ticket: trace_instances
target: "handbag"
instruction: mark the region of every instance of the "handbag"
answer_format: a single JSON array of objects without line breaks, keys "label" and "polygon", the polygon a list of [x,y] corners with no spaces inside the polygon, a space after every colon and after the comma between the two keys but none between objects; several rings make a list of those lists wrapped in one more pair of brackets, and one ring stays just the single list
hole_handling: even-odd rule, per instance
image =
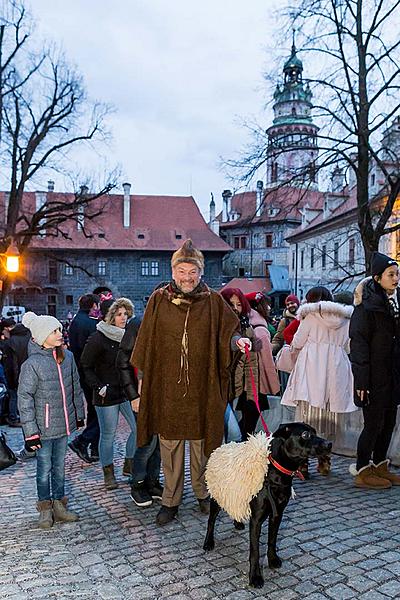
[{"label": "handbag", "polygon": [[284,344],[277,354],[275,363],[277,370],[289,373],[293,370],[297,357],[297,352],[291,351],[290,345]]},{"label": "handbag", "polygon": [[0,434],[0,471],[5,469],[10,466],[14,465],[18,461],[13,451],[9,447],[6,442],[6,436],[2,431]]}]

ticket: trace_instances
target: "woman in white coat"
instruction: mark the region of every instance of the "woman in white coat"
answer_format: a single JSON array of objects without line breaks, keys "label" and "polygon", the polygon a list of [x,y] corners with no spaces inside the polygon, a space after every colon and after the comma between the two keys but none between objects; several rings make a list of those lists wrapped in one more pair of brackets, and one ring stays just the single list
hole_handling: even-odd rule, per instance
[{"label": "woman in white coat", "polygon": [[[348,354],[349,350],[349,325],[353,307],[333,302],[333,298],[329,290],[321,286],[310,289],[306,296],[306,303],[299,307],[296,317],[301,321],[291,345],[292,351],[298,353],[297,359],[281,401],[283,406],[299,406],[297,413],[301,412],[303,402],[322,411],[333,413],[344,413],[356,410],[353,400],[353,378]],[[330,470],[330,461],[319,460],[318,471],[326,476]],[[309,474],[305,468],[305,476]]]}]

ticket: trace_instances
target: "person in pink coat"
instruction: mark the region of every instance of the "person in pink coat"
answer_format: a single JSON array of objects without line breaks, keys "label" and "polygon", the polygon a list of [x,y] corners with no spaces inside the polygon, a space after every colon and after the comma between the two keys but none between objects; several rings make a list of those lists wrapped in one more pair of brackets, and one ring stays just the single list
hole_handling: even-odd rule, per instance
[{"label": "person in pink coat", "polygon": [[259,368],[259,393],[260,405],[262,410],[269,408],[267,395],[278,395],[280,388],[280,384],[273,357],[272,352],[271,338],[267,321],[257,309],[264,297],[261,292],[254,292],[245,295],[250,304],[251,308],[249,315],[250,325],[253,327],[255,338],[261,341],[261,350],[257,353]]}]

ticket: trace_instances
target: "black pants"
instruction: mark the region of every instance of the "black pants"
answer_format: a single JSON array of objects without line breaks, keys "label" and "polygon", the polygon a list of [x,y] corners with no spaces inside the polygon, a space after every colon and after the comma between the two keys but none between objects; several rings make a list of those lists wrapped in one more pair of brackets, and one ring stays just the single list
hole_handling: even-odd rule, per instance
[{"label": "black pants", "polygon": [[81,386],[86,400],[87,408],[87,414],[86,427],[80,435],[76,439],[81,446],[87,447],[90,445],[92,452],[98,455],[98,448],[100,432],[97,415],[94,407],[92,403],[92,390],[85,384],[81,377]]},{"label": "black pants", "polygon": [[239,422],[239,426],[241,431],[242,437],[242,441],[246,441],[249,434],[254,434],[257,424],[258,420],[260,416],[255,402],[246,398],[246,393],[244,392],[240,397],[238,402],[237,409],[242,412],[242,417]]},{"label": "black pants", "polygon": [[357,469],[367,466],[371,458],[376,465],[386,459],[393,431],[396,423],[397,407],[385,409],[373,406],[368,406],[363,408],[364,426],[359,438],[357,448]]}]

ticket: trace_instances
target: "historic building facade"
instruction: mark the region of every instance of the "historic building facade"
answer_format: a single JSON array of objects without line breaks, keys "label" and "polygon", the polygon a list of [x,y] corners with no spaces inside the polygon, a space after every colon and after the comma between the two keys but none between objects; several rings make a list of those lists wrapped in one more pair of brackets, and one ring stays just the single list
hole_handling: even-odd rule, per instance
[{"label": "historic building facade", "polygon": [[[20,272],[13,283],[7,304],[28,307],[36,312],[52,314],[63,320],[76,311],[79,297],[101,285],[110,287],[116,296],[127,296],[134,302],[138,315],[142,314],[148,298],[155,286],[171,277],[170,259],[173,252],[189,237],[205,253],[205,281],[214,288],[221,285],[222,262],[223,256],[231,251],[230,247],[209,229],[192,197],[131,195],[129,184],[124,184],[124,195],[112,194],[98,200],[104,205],[101,214],[92,221],[85,219],[84,213],[78,222],[66,222],[62,228],[65,235],[51,236],[44,233],[33,240],[28,252],[22,258]],[[58,200],[71,201],[71,195],[47,190],[47,192],[27,192],[24,197],[25,210],[36,206],[39,196],[42,203],[50,194],[57,194]],[[6,203],[6,194],[0,193],[0,203]]]}]

